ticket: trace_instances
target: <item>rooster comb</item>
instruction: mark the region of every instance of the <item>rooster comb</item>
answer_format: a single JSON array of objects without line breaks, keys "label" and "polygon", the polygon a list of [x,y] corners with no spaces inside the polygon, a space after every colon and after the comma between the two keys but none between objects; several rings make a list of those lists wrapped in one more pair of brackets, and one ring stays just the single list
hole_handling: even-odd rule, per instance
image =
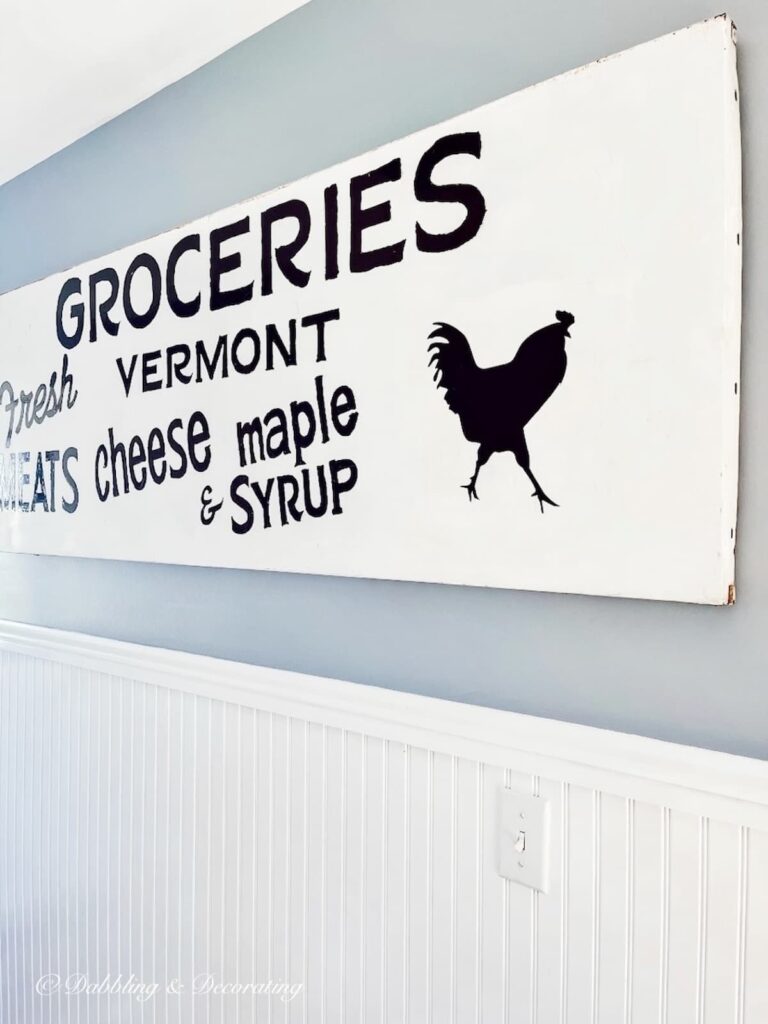
[{"label": "rooster comb", "polygon": [[574,316],[570,312],[559,310],[556,313],[556,319],[567,327],[570,327],[575,321]]}]

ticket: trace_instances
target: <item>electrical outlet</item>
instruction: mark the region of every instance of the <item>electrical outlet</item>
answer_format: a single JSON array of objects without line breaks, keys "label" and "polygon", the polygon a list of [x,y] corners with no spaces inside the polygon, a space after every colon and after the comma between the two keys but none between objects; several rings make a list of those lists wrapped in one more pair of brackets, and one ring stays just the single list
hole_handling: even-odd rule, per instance
[{"label": "electrical outlet", "polygon": [[497,831],[497,858],[498,872],[501,876],[536,890],[546,892],[548,883],[550,832],[550,803],[544,799],[502,788],[499,792]]}]

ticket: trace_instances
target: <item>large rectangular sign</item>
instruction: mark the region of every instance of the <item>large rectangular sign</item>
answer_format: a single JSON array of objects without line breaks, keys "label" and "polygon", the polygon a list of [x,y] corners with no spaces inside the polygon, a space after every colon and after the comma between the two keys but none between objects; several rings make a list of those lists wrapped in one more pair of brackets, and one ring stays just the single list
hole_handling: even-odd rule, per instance
[{"label": "large rectangular sign", "polygon": [[740,310],[740,142],[734,42],[730,23],[721,17],[543,83],[273,192],[0,297],[0,547],[12,551],[416,580],[718,603],[732,600],[736,508]]}]

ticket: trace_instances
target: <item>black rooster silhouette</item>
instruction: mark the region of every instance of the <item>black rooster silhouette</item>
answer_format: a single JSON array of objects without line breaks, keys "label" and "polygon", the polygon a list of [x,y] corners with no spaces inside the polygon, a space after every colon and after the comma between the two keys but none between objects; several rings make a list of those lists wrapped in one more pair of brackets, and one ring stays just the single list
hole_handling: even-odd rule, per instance
[{"label": "black rooster silhouette", "polygon": [[450,409],[458,414],[464,435],[468,441],[479,444],[475,469],[466,487],[470,501],[477,498],[476,483],[480,469],[494,452],[511,451],[534,486],[533,497],[537,498],[543,514],[545,503],[557,507],[542,489],[531,469],[524,428],[552,395],[564,378],[567,365],[565,340],[576,318],[568,311],[556,311],[556,322],[539,329],[523,341],[513,359],[506,364],[485,368],[477,366],[468,341],[462,332],[450,324],[438,322],[429,337],[445,339],[429,346],[430,364],[435,364],[434,378],[438,387],[445,389],[445,399]]}]

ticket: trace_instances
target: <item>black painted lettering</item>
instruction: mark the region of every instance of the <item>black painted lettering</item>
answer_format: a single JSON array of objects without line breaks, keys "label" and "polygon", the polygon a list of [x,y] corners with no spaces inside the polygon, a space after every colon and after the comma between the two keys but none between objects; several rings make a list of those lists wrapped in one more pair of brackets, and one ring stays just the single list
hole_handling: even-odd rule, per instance
[{"label": "black painted lettering", "polygon": [[169,255],[166,271],[166,289],[169,305],[173,313],[180,318],[195,316],[201,307],[201,293],[188,300],[182,300],[179,296],[177,288],[176,277],[177,268],[180,257],[185,253],[191,251],[200,252],[200,233],[186,235],[173,246]]},{"label": "black painted lettering", "polygon": [[69,306],[68,315],[74,326],[69,334],[64,328],[64,310],[66,302],[74,296],[81,297],[81,279],[76,276],[67,280],[62,287],[58,297],[56,315],[56,329],[59,342],[66,349],[72,349],[80,342],[83,333],[85,313],[83,301],[74,302]]},{"label": "black painted lettering", "polygon": [[[148,326],[154,319],[159,309],[162,295],[162,283],[161,272],[157,261],[151,254],[144,252],[137,255],[132,261],[126,273],[123,288],[123,305],[126,317],[131,326],[137,329],[142,329]],[[135,287],[134,283],[137,273],[141,270],[145,270],[149,275],[150,296],[148,306],[144,312],[139,312],[135,307],[133,294]]]},{"label": "black painted lettering", "polygon": [[[310,279],[310,273],[295,266],[294,259],[306,243],[309,237],[311,225],[311,215],[308,207],[303,201],[294,199],[277,205],[263,212],[261,218],[262,239],[261,244],[261,263],[262,281],[261,290],[263,295],[273,294],[273,258],[284,277],[296,287],[305,287]],[[273,227],[278,221],[293,218],[296,222],[296,233],[291,241],[273,247]]]},{"label": "black painted lettering", "polygon": [[[211,458],[210,431],[206,417],[202,412],[196,411],[190,417],[188,429],[188,444],[190,463],[197,472],[203,472],[210,466]],[[204,446],[201,455],[197,450],[198,446]]]},{"label": "black painted lettering", "polygon": [[[117,336],[119,328],[119,323],[110,319],[109,312],[117,301],[119,290],[119,278],[113,267],[106,267],[90,276],[89,283],[89,314],[90,328],[89,341],[94,343],[97,339],[97,313],[103,327],[110,336]],[[97,292],[98,284],[106,283],[109,287],[108,294],[97,301]]]},{"label": "black painted lettering", "polygon": [[335,390],[332,396],[330,405],[331,419],[334,428],[341,436],[348,437],[355,429],[359,414],[356,408],[354,393],[350,387],[343,385]]},{"label": "black painted lettering", "polygon": [[362,175],[354,176],[350,181],[350,270],[354,273],[364,272],[382,266],[393,264],[402,260],[405,243],[404,239],[385,246],[368,250],[363,249],[363,234],[365,230],[388,222],[391,218],[391,206],[389,200],[364,208],[362,204],[362,198],[365,191],[378,185],[399,180],[401,176],[401,161],[396,158],[379,167]]},{"label": "black painted lettering", "polygon": [[428,203],[454,203],[464,207],[466,215],[458,227],[446,233],[434,233],[427,231],[418,221],[416,225],[416,243],[419,250],[426,252],[442,252],[457,248],[474,238],[479,231],[486,213],[485,198],[477,187],[468,183],[437,184],[432,179],[433,172],[440,162],[450,156],[465,154],[479,159],[481,155],[481,137],[479,132],[467,132],[445,136],[435,142],[423,155],[418,164],[414,180],[414,191],[417,201]]},{"label": "black painted lettering", "polygon": [[232,530],[235,534],[242,535],[248,533],[252,528],[254,523],[254,519],[252,507],[250,501],[246,499],[239,493],[242,488],[249,488],[249,478],[244,474],[240,474],[233,479],[230,486],[230,497],[233,503],[239,507],[245,514],[245,519],[242,521],[237,521],[233,515],[230,520]]},{"label": "black painted lettering", "polygon": [[356,484],[358,477],[357,465],[350,459],[331,460],[329,465],[331,480],[332,504],[332,514],[337,515],[343,511],[341,504],[341,495],[351,490]]},{"label": "black painted lettering", "polygon": [[246,216],[240,220],[211,231],[210,236],[210,310],[216,310],[250,301],[253,294],[253,281],[227,290],[222,290],[222,279],[224,275],[239,269],[242,264],[242,255],[239,250],[222,256],[222,244],[232,239],[248,233],[250,229],[250,218]]},{"label": "black painted lettering", "polygon": [[74,447],[69,447],[64,452],[62,458],[62,470],[65,480],[71,491],[71,497],[62,499],[62,504],[64,511],[71,514],[77,510],[79,503],[79,491],[77,483],[70,468],[70,462],[77,462],[78,458],[78,449]]}]

